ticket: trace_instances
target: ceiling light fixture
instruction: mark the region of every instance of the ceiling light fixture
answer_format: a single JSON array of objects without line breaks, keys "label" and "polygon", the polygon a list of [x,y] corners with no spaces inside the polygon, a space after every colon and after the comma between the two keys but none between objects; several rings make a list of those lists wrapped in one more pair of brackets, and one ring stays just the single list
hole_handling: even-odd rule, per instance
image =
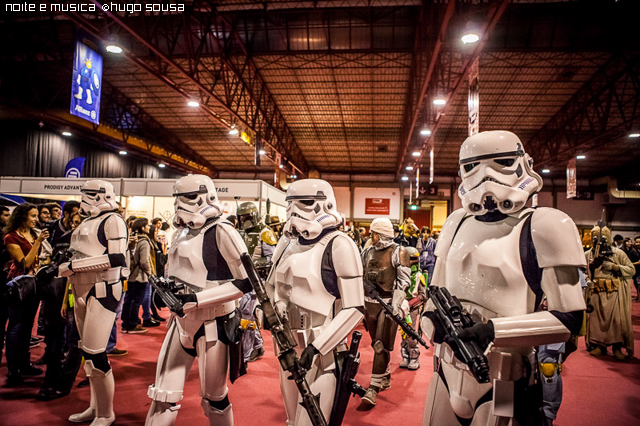
[{"label": "ceiling light fixture", "polygon": [[586,156],[584,155],[578,155],[577,154],[576,159],[581,160],[586,159]]},{"label": "ceiling light fixture", "polygon": [[550,173],[550,169],[542,169],[542,173],[546,174],[549,173]]},{"label": "ceiling light fixture", "polygon": [[128,152],[124,150],[120,150],[119,153],[119,155],[127,155],[128,153]]},{"label": "ceiling light fixture", "polygon": [[630,133],[632,134],[627,135],[631,138],[640,138],[640,133]]},{"label": "ceiling light fixture", "polygon": [[408,171],[412,171],[413,169],[413,167],[411,166],[407,166],[405,169]]},{"label": "ceiling light fixture", "polygon": [[446,101],[445,98],[440,96],[441,97],[436,97],[433,101],[433,105],[438,106],[442,106],[446,105]]},{"label": "ceiling light fixture", "polygon": [[413,157],[419,157],[421,154],[421,152],[419,151],[414,151],[412,154]]},{"label": "ceiling light fixture", "polygon": [[229,132],[229,135],[234,135],[232,136],[238,135],[239,132],[237,128],[235,128],[235,124],[234,127],[233,125]]},{"label": "ceiling light fixture", "polygon": [[406,176],[402,176],[401,179],[403,181],[407,181],[410,179]]},{"label": "ceiling light fixture", "polygon": [[198,102],[194,100],[189,100],[187,104],[190,108],[191,107],[195,108],[200,106],[199,102]]},{"label": "ceiling light fixture", "polygon": [[159,162],[158,167],[163,168],[167,167],[166,166],[164,163],[160,163]]},{"label": "ceiling light fixture", "polygon": [[68,131],[63,131],[62,134],[63,136],[68,137],[72,136],[72,133]]},{"label": "ceiling light fixture", "polygon": [[462,42],[465,44],[470,44],[478,42],[480,38],[478,34],[472,33],[465,33],[461,38]]},{"label": "ceiling light fixture", "polygon": [[431,134],[431,130],[427,128],[424,128],[420,130],[420,134],[423,136],[430,136]]},{"label": "ceiling light fixture", "polygon": [[265,155],[266,153],[266,151],[262,149],[259,150],[259,155]]},{"label": "ceiling light fixture", "polygon": [[119,46],[115,44],[108,44],[107,46],[106,44],[105,50],[110,53],[117,54],[121,54],[123,51],[123,49]]}]

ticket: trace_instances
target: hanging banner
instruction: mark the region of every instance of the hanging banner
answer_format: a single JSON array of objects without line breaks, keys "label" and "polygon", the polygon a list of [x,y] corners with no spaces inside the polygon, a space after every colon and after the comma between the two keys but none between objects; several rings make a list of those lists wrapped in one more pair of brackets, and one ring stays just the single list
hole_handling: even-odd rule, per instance
[{"label": "hanging banner", "polygon": [[434,154],[433,147],[431,147],[429,156],[430,158],[430,163],[429,180],[429,184],[433,183],[434,177]]},{"label": "hanging banner", "polygon": [[420,170],[418,167],[416,174],[416,201],[419,197],[419,193],[420,179]]},{"label": "hanging banner", "polygon": [[577,184],[576,163],[576,159],[574,158],[569,161],[567,165],[567,198],[575,198],[577,195]]},{"label": "hanging banner", "polygon": [[468,123],[468,136],[476,135],[479,131],[479,58],[476,58],[470,67],[469,72],[469,82],[468,105],[469,122]]},{"label": "hanging banner", "polygon": [[83,169],[86,159],[85,157],[75,157],[66,164],[64,178],[82,178]]},{"label": "hanging banner", "polygon": [[102,79],[103,59],[101,55],[97,53],[98,45],[79,30],[74,57],[72,88],[70,108],[70,113],[98,125],[99,124],[100,102],[100,93],[102,85]]},{"label": "hanging banner", "polygon": [[257,167],[261,167],[261,157],[260,152],[262,148],[262,141],[261,139],[258,135],[255,140],[255,153],[254,162]]}]

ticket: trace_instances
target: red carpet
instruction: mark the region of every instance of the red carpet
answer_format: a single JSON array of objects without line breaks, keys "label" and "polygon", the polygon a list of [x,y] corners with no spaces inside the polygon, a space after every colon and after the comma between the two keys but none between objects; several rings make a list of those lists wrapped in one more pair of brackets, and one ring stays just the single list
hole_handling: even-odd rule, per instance
[{"label": "red carpet", "polygon": [[[563,426],[640,425],[640,360],[636,358],[623,362],[616,361],[610,356],[597,359],[588,355],[581,340],[581,348],[568,359],[564,366],[564,399],[556,425]],[[150,401],[146,396],[147,387],[154,381],[156,358],[166,330],[162,326],[142,335],[119,335],[118,347],[130,351],[128,356],[111,359],[116,381],[115,408],[118,425],[143,425]],[[390,425],[421,426],[425,398],[431,376],[432,364],[431,351],[422,354],[420,370],[414,372],[397,368],[400,360],[399,341],[392,355],[392,388],[381,393],[378,398],[378,405],[370,411],[359,411],[359,399],[351,399],[344,425]],[[285,416],[278,383],[278,365],[273,353],[270,335],[264,332],[266,355],[263,359],[249,364],[249,374],[239,379],[230,389],[230,399],[234,407],[236,425],[285,425]],[[50,402],[39,402],[34,399],[43,378],[31,378],[25,385],[15,388],[4,387],[7,369],[3,358],[0,374],[0,426],[69,425],[66,419],[71,414],[85,409],[89,400],[89,388],[74,388],[70,396]],[[187,383],[177,425],[207,425],[200,406],[197,362],[194,367]],[[371,369],[372,351],[367,333],[362,330],[364,336],[361,345],[362,361],[358,381],[366,388]],[[636,354],[640,354],[640,303],[634,302],[633,318],[636,341]],[[44,351],[42,347],[32,350],[32,360],[39,358]],[[82,369],[77,381],[85,377]]]}]

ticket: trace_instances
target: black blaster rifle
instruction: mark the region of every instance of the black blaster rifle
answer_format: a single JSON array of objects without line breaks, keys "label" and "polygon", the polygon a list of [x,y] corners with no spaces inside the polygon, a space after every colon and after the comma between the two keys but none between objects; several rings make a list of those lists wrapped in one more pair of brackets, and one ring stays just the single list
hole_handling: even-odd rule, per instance
[{"label": "black blaster rifle", "polygon": [[319,406],[319,396],[312,393],[306,378],[306,370],[301,365],[294,349],[297,343],[288,323],[282,319],[275,309],[262,281],[257,272],[251,258],[248,253],[243,253],[240,257],[264,314],[264,320],[270,331],[280,351],[278,357],[282,370],[290,373],[302,397],[302,404],[308,414],[313,426],[328,426]]},{"label": "black blaster rifle", "polygon": [[386,315],[399,325],[404,332],[411,338],[414,339],[427,349],[429,348],[426,342],[416,330],[411,327],[400,315],[396,314],[394,316],[393,307],[384,301],[377,290],[374,285],[364,281],[365,294],[378,302],[386,313]]},{"label": "black blaster rifle", "polygon": [[149,275],[149,281],[156,293],[169,310],[184,318],[183,304],[181,300],[176,297],[175,293],[184,288],[184,285],[178,285],[172,280],[168,280],[162,277],[158,277],[154,275]]},{"label": "black blaster rifle", "polygon": [[362,337],[361,333],[353,330],[351,344],[348,351],[339,352],[336,356],[336,373],[338,381],[336,393],[329,421],[329,426],[338,426],[342,424],[351,394],[363,397],[367,391],[355,380],[360,364],[360,359],[358,351],[359,345]]},{"label": "black blaster rifle", "polygon": [[489,383],[490,379],[488,362],[486,357],[476,341],[463,341],[458,336],[459,331],[472,326],[476,323],[469,313],[463,308],[457,297],[451,295],[445,287],[429,286],[428,289],[430,299],[436,308],[435,313],[435,318],[431,318],[437,329],[446,331],[447,342],[451,345],[459,359],[467,365],[475,378],[480,383]]}]

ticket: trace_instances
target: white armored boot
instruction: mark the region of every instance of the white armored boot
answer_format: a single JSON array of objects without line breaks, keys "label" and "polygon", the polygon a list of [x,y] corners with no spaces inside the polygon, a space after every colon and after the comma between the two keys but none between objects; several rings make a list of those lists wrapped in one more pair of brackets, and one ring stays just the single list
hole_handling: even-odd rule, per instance
[{"label": "white armored boot", "polygon": [[[96,402],[96,398],[93,384],[90,387],[91,398],[90,399],[90,405],[87,409],[80,413],[72,414],[68,419],[69,422],[78,423],[90,422],[95,418]],[[90,382],[92,380],[89,378]]]},{"label": "white armored boot", "polygon": [[115,421],[115,414],[113,410],[113,401],[115,386],[112,370],[111,369],[106,373],[94,368],[90,379],[91,385],[95,390],[96,398],[96,408],[95,417],[90,426],[111,426]]},{"label": "white armored boot", "polygon": [[233,426],[234,422],[232,409],[232,405],[230,403],[224,410],[219,410],[211,406],[207,399],[203,398],[201,403],[206,417],[208,417],[210,426]]}]

